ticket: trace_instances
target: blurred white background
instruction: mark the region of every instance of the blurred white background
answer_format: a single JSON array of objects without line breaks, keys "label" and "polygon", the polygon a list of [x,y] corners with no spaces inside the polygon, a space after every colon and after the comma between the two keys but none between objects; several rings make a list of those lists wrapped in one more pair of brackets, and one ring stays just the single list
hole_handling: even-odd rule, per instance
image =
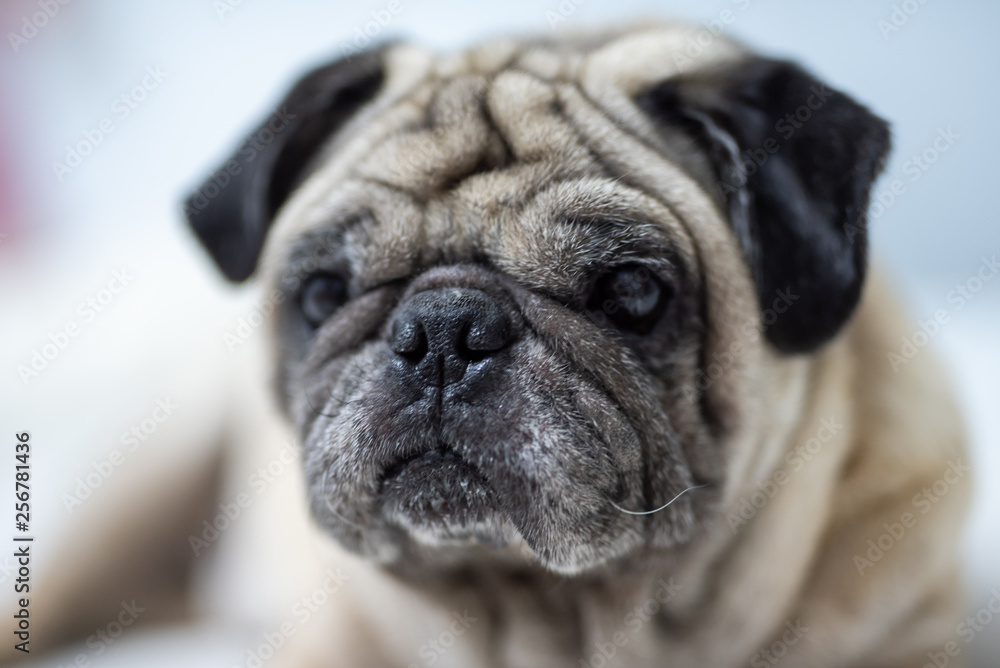
[{"label": "blurred white background", "polygon": [[[61,500],[119,441],[119,434],[149,416],[157,398],[174,397],[186,416],[162,427],[183,432],[184,424],[209,424],[221,406],[221,379],[230,357],[221,338],[247,310],[248,295],[222,286],[181,221],[179,202],[306,67],[339,54],[389,1],[334,2],[315,0],[97,0],[69,2],[31,36],[18,41],[40,0],[5,0],[0,6],[0,310],[0,434],[30,429],[35,443],[33,529],[40,538],[36,566],[45,566],[59,535],[74,521]],[[733,11],[725,32],[771,54],[794,58],[892,121],[896,149],[876,192],[900,179],[906,191],[873,210],[873,256],[905,296],[915,318],[926,320],[941,308],[950,314],[929,345],[944,359],[968,420],[978,488],[965,544],[970,612],[980,609],[1000,586],[1000,276],[989,282],[959,311],[947,294],[974,276],[983,260],[1000,254],[996,179],[1000,137],[997,132],[1000,4],[986,0],[849,0],[835,3],[797,0],[508,0],[473,4],[398,0],[402,8],[376,38],[406,37],[447,50],[507,31],[545,33],[556,27],[597,25],[644,16],[680,16],[704,24]],[[161,635],[135,630],[94,666],[228,666],[239,658],[237,632]],[[1000,666],[1000,621],[994,621],[963,650],[974,666]],[[22,379],[18,370],[56,334],[75,322],[79,331],[37,377]],[[67,149],[107,120],[113,130],[71,172],[58,175],[53,165],[67,161]],[[134,278],[91,318],[80,303],[98,298],[118,270]],[[914,161],[947,131],[958,138],[921,167]],[[9,562],[0,557],[0,582],[5,607],[10,585]],[[2,527],[14,520],[5,503]]]}]

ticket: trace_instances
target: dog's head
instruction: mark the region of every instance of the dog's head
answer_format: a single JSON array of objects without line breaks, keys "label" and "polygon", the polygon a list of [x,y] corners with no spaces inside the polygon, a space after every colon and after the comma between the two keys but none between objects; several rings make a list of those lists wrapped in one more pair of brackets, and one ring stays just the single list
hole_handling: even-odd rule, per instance
[{"label": "dog's head", "polygon": [[676,549],[716,515],[734,443],[747,419],[762,361],[813,352],[837,335],[857,304],[865,269],[865,212],[870,188],[889,147],[887,126],[864,108],[790,63],[762,59],[721,38],[706,46],[682,27],[664,26],[631,32],[553,41],[500,42],[445,59],[400,44],[357,55],[310,72],[232,158],[187,203],[190,224],[225,274],[238,282],[255,272],[280,304],[275,325],[280,400],[301,439],[311,505],[316,520],[346,547],[386,564],[431,551],[490,553],[525,543],[549,569],[570,573],[643,552]]}]

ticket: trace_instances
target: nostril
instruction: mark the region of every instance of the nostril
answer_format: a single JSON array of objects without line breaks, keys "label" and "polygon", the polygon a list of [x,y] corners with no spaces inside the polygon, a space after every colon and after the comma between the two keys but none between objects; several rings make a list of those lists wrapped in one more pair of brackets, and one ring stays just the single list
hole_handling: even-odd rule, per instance
[{"label": "nostril", "polygon": [[456,351],[459,357],[468,362],[478,362],[492,354],[496,349],[489,347],[484,347],[478,342],[473,340],[471,333],[472,327],[468,327],[459,337],[456,343]]},{"label": "nostril", "polygon": [[500,311],[481,313],[472,320],[460,338],[462,351],[469,360],[477,361],[505,347],[511,339],[512,333],[512,328],[508,318]]},{"label": "nostril", "polygon": [[395,353],[416,364],[424,357],[428,350],[427,338],[423,328],[414,320],[398,321],[393,322],[390,347]]}]

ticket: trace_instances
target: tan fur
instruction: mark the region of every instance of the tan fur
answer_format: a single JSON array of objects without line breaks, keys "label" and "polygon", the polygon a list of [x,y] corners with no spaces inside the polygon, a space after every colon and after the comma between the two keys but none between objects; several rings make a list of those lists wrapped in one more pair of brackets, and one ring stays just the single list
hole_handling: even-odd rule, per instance
[{"label": "tan fur", "polygon": [[[483,249],[498,266],[528,288],[569,280],[550,271],[544,252],[558,243],[581,254],[602,252],[549,223],[558,210],[624,212],[654,221],[699,271],[707,302],[706,357],[740,349],[706,394],[725,426],[714,458],[696,443],[684,445],[689,462],[703,476],[721,478],[721,506],[712,524],[692,542],[636,562],[636,568],[570,577],[539,574],[527,581],[483,571],[469,581],[419,589],[343,552],[309,525],[299,473],[282,479],[252,507],[252,517],[228,534],[204,579],[219,596],[201,598],[214,612],[243,617],[272,630],[288,619],[296,600],[322,585],[330,568],[350,578],[294,635],[279,664],[299,668],[425,665],[420,648],[450,630],[455,612],[477,618],[433,664],[437,666],[581,666],[611,643],[617,647],[611,666],[743,666],[786,634],[786,623],[809,628],[780,661],[787,666],[912,666],[951,637],[959,610],[956,545],[968,495],[967,475],[924,515],[913,499],[964,456],[962,427],[934,362],[926,352],[894,372],[885,357],[910,330],[880,278],[870,279],[860,310],[838,338],[811,356],[777,355],[759,335],[759,312],[752,282],[716,197],[692,176],[705,167],[666,160],[663,139],[628,99],[638,90],[677,71],[673,54],[688,28],[669,25],[593,39],[522,45],[503,41],[457,56],[438,58],[407,45],[390,49],[385,89],[327,146],[324,163],[283,208],[265,246],[261,282],[265,287],[278,282],[291,241],[304,232],[336,225],[342,212],[366,207],[377,222],[353,227],[352,246],[372,283],[409,275],[421,264],[464,257],[473,249]],[[252,350],[233,423],[233,448],[225,500],[261,462],[271,461],[292,436],[265,394],[272,371],[258,362],[270,353],[264,348]],[[854,560],[907,511],[917,524],[861,576]],[[778,469],[788,478],[745,524],[733,519]],[[660,592],[666,581],[672,592],[653,619],[631,628],[627,615]],[[742,47],[718,39],[698,66],[742,57]],[[827,435],[811,460],[794,472],[788,456],[820,434]],[[515,168],[467,176],[478,165],[499,162],[504,141],[518,160]],[[695,411],[696,395],[684,395],[676,413]],[[67,577],[86,578],[92,567],[79,563]],[[263,588],[247,589],[248,573],[266,581]],[[53,632],[74,620],[50,618]]]}]

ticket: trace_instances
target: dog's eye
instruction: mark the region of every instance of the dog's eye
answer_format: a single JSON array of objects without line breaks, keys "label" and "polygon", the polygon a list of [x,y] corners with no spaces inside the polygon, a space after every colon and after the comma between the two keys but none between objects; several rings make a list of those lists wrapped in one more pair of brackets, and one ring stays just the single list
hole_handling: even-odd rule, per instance
[{"label": "dog's eye", "polygon": [[658,321],[672,295],[672,290],[651,272],[647,267],[636,264],[631,264],[617,267],[597,278],[587,302],[587,309],[592,318],[602,323],[609,321],[619,329],[640,334],[647,334]]},{"label": "dog's eye", "polygon": [[319,274],[308,279],[301,292],[300,303],[303,315],[312,327],[317,327],[321,324],[347,301],[347,286],[345,280],[339,276],[327,274]]}]

